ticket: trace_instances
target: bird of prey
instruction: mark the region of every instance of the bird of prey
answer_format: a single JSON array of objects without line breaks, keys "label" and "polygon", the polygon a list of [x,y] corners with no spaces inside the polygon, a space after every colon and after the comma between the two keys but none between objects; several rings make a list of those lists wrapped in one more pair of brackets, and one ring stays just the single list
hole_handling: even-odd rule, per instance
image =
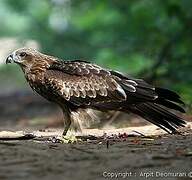
[{"label": "bird of prey", "polygon": [[178,127],[181,127],[185,125],[185,121],[180,117],[172,112],[171,110],[176,110],[183,113],[185,112],[181,105],[184,104],[177,93],[167,89],[153,86],[141,79],[136,79],[116,71],[106,69],[86,61],[78,60],[69,61],[69,60],[64,61],[52,56],[41,53],[36,50],[29,48],[22,48],[15,51],[6,58],[6,63],[17,63],[21,68],[27,81],[33,90],[48,100],[57,104],[61,107],[64,115],[64,127],[63,136],[65,136],[71,124],[72,118],[72,113],[76,112],[80,109],[85,109],[89,108],[99,110],[101,111],[112,110],[124,112],[130,112],[138,115],[166,131],[169,133],[176,133]]}]

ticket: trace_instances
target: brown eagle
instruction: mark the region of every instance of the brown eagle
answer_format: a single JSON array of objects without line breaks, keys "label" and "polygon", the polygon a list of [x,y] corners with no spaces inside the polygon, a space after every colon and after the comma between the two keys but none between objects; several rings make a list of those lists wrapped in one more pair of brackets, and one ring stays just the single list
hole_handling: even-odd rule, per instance
[{"label": "brown eagle", "polygon": [[138,115],[168,132],[169,133],[177,133],[177,128],[185,125],[185,121],[180,117],[171,112],[171,109],[185,113],[184,109],[179,105],[184,104],[181,100],[179,95],[174,92],[167,89],[152,86],[141,79],[136,79],[116,71],[105,69],[99,66],[82,60],[64,61],[52,56],[40,53],[36,50],[28,48],[22,48],[15,51],[6,58],[6,63],[10,63],[14,62],[20,66],[24,73],[25,77],[32,89],[48,100],[57,104],[61,107],[64,115],[64,126],[63,136],[65,136],[71,124],[72,118],[72,113],[78,111],[78,109],[85,109],[89,108],[102,111],[111,110],[126,112],[130,112]]}]

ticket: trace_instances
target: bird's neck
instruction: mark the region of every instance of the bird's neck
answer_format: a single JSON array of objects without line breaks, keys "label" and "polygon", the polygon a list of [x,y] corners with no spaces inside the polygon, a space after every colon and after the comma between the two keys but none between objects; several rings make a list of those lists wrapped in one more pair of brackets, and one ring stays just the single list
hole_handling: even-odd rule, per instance
[{"label": "bird's neck", "polygon": [[36,62],[30,65],[26,66],[21,66],[22,69],[24,73],[27,80],[28,81],[35,82],[39,80],[42,80],[45,73],[49,67],[51,65],[46,61],[40,61]]}]

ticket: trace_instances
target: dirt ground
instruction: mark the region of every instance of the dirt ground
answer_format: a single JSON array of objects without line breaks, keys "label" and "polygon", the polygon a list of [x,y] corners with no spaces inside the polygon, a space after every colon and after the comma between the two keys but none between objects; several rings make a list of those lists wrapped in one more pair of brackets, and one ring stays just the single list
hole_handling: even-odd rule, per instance
[{"label": "dirt ground", "polygon": [[[31,96],[31,94],[17,93],[7,96],[0,96],[0,133],[5,130],[10,130],[14,131],[21,130],[32,133],[36,138],[28,140],[0,140],[0,180],[34,180],[38,179],[45,180],[75,180],[80,179],[84,180],[115,179],[171,179],[192,179],[192,136],[191,123],[182,135],[169,135],[165,134],[155,126],[151,125],[137,127],[133,127],[117,129],[113,127],[101,130],[95,129],[87,129],[83,134],[84,136],[91,135],[91,140],[70,144],[53,143],[46,137],[55,136],[62,133],[62,129],[57,129],[53,126],[63,125],[56,107],[40,98],[36,96]],[[54,127],[47,129],[44,127]],[[38,129],[42,131],[33,131]]]},{"label": "dirt ground", "polygon": [[87,142],[81,142],[74,144],[65,144],[53,143],[49,141],[40,139],[24,140],[0,141],[0,179],[29,180],[39,179],[44,180],[44,179],[49,180],[55,179],[60,180],[72,180],[81,179],[85,180],[98,179],[181,179],[187,179],[191,176],[192,178],[192,131],[188,129],[188,132],[182,135],[136,136],[128,136],[124,138],[106,139],[101,139],[91,140]]}]

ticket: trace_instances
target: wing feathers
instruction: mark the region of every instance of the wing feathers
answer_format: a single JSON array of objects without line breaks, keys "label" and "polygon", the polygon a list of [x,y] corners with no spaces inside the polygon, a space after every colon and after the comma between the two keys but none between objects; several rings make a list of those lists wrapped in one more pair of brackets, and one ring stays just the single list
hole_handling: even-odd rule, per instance
[{"label": "wing feathers", "polygon": [[81,105],[111,103],[125,102],[127,104],[137,104],[145,102],[151,102],[165,106],[169,108],[184,112],[184,109],[175,103],[183,103],[178,95],[172,91],[160,88],[156,88],[150,85],[141,79],[135,79],[131,77],[122,75],[118,72],[105,70],[100,67],[96,65],[85,62],[78,61],[72,62],[66,61],[68,62],[58,62],[53,64],[47,72],[46,77],[49,85],[52,89],[56,90],[58,94],[63,96],[66,100],[71,102],[75,104]]},{"label": "wing feathers", "polygon": [[112,74],[108,71],[94,64],[91,64],[87,62],[79,60],[75,60],[73,61],[58,61],[53,63],[49,68],[51,70],[56,70],[64,72],[68,74],[75,75],[73,74],[80,76],[91,74],[97,74],[103,76],[110,75]]},{"label": "wing feathers", "polygon": [[[66,100],[71,102],[77,105],[87,105],[91,103],[110,102],[118,102],[125,101],[126,99],[126,94],[122,87],[111,77],[109,76],[101,76],[93,74],[88,76],[85,76],[69,75],[60,71],[48,70],[45,77],[48,83],[49,87],[57,91],[57,93],[65,98]],[[84,101],[81,100],[84,99]]]}]

